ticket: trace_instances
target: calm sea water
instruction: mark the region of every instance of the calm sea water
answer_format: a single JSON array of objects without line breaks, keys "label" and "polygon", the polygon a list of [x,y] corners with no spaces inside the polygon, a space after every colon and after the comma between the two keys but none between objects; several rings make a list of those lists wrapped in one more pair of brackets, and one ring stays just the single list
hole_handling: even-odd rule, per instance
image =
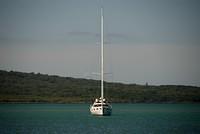
[{"label": "calm sea water", "polygon": [[113,104],[113,116],[104,117],[92,116],[89,112],[89,104],[0,104],[0,134],[200,134],[200,104]]}]

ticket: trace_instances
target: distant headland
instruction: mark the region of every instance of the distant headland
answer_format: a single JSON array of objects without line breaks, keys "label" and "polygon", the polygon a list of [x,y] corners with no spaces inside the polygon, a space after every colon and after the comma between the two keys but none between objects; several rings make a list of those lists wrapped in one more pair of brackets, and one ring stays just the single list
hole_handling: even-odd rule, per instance
[{"label": "distant headland", "polygon": [[[9,71],[0,70],[0,102],[3,103],[90,103],[94,101],[94,99],[100,95],[100,81],[96,80],[88,79],[83,79],[68,77],[53,76],[45,74],[36,73],[25,73],[21,72]],[[110,102],[115,103],[200,103],[200,87],[179,85],[163,85],[159,86],[131,84],[105,82],[105,94],[109,99]]]}]

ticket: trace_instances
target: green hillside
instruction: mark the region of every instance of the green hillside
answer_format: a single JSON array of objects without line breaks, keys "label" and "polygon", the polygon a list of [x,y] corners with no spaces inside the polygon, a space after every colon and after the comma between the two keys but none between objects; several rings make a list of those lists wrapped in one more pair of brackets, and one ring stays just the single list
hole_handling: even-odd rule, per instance
[{"label": "green hillside", "polygon": [[[91,103],[94,99],[100,95],[100,81],[95,80],[81,79],[66,77],[52,76],[44,74],[27,73],[17,72],[9,71],[11,72],[0,70],[0,102],[38,102],[61,103]],[[111,103],[115,103],[119,102],[134,103],[165,103],[188,102],[200,102],[200,87],[173,85],[149,86],[133,84],[109,83],[105,82],[105,95]]]}]

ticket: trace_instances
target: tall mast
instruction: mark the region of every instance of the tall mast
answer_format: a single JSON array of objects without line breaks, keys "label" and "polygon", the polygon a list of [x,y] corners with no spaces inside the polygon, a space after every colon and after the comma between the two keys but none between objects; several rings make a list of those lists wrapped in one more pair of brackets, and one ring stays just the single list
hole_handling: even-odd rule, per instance
[{"label": "tall mast", "polygon": [[103,73],[104,69],[104,64],[103,66],[104,62],[103,59],[104,61],[104,48],[103,44],[104,46],[104,41],[103,36],[104,38],[103,33],[103,9],[101,6],[101,97],[103,100],[104,96],[104,82],[103,84],[104,78],[104,71]]}]

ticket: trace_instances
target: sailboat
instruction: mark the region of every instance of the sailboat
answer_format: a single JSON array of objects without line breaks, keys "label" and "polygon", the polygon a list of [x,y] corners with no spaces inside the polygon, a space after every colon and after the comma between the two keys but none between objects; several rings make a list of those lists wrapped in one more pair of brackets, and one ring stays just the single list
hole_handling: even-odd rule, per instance
[{"label": "sailboat", "polygon": [[90,107],[90,111],[92,115],[97,115],[104,116],[111,115],[112,111],[112,107],[107,101],[104,97],[104,50],[103,52],[104,48],[103,27],[103,8],[101,8],[101,35],[100,33],[101,39],[101,96],[100,98],[96,98],[94,102]]}]

